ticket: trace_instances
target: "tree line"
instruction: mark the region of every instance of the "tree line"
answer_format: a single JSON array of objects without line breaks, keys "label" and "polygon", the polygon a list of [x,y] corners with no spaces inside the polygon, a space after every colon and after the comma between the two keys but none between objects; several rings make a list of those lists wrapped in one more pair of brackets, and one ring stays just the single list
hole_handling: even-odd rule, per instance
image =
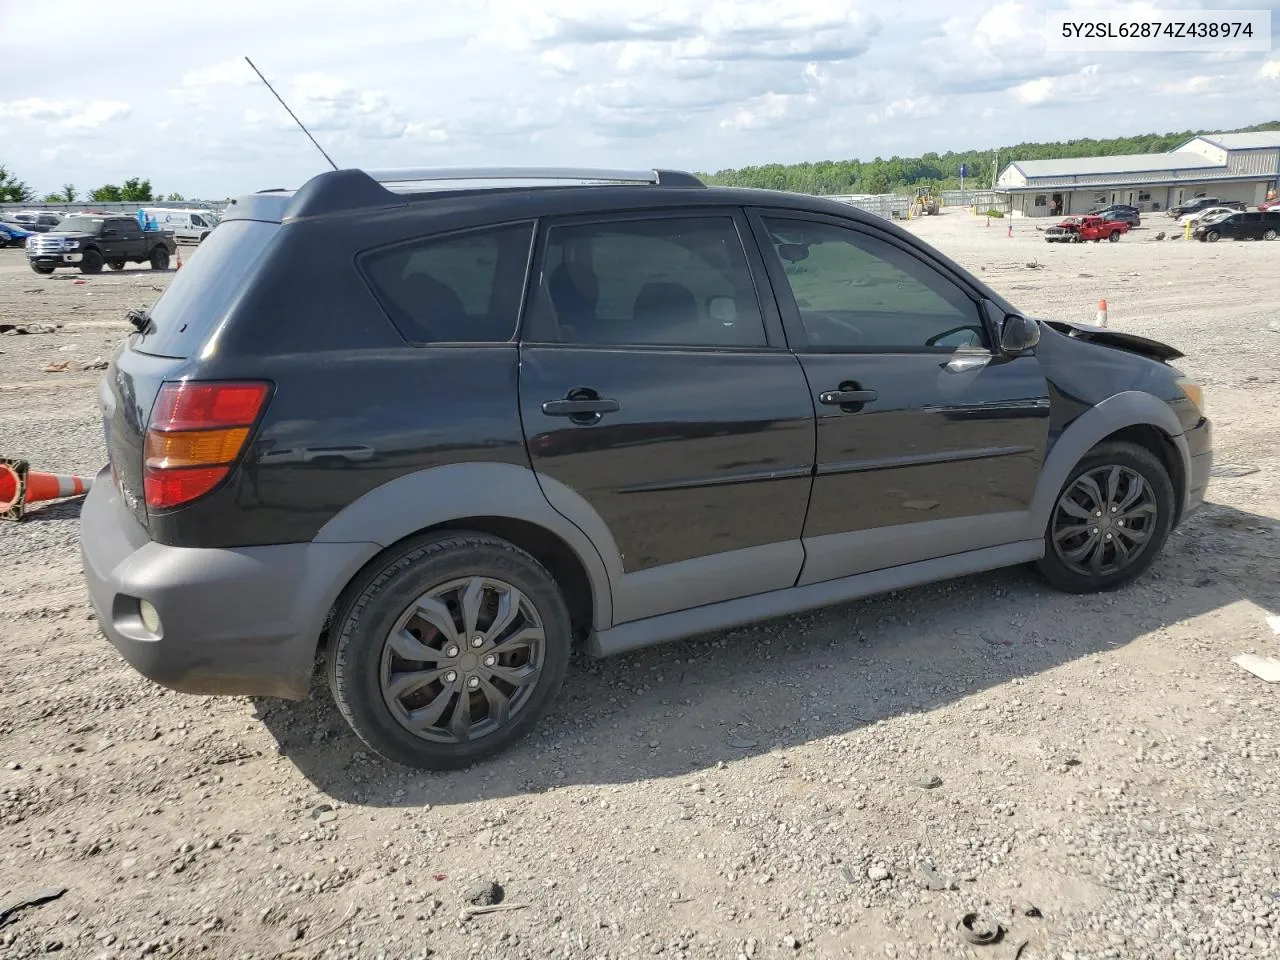
[{"label": "tree line", "polygon": [[[926,153],[919,157],[874,158],[868,162],[854,159],[751,166],[700,174],[704,181],[712,184],[791,191],[810,194],[877,194],[913,192],[915,188],[927,185],[939,190],[960,188],[960,166],[966,167],[965,188],[990,189],[994,170],[1014,161],[1168,152],[1197,135],[1223,131],[1189,130],[1178,132],[1103,139],[1086,138],[1052,142],[1028,142],[991,149]],[[1280,130],[1279,120],[1230,131],[1245,132]]]},{"label": "tree line", "polygon": [[0,164],[0,202],[19,203],[41,202],[46,203],[72,204],[78,201],[91,202],[134,202],[183,201],[185,197],[174,191],[166,195],[153,189],[150,179],[136,177],[127,179],[120,184],[105,184],[81,194],[73,184],[65,184],[60,190],[44,195],[42,201],[37,194],[5,167]]}]

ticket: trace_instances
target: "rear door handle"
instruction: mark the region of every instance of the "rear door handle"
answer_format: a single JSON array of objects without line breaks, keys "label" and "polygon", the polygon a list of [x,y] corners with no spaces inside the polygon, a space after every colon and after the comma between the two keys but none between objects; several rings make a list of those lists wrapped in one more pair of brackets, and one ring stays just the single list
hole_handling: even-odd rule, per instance
[{"label": "rear door handle", "polygon": [[543,413],[550,416],[569,416],[598,415],[620,411],[620,404],[617,400],[600,398],[601,399],[563,399],[544,402],[542,406]]},{"label": "rear door handle", "polygon": [[820,394],[819,401],[825,405],[834,405],[861,404],[875,401],[879,395],[873,390],[855,389],[857,390],[841,390],[825,391]]}]

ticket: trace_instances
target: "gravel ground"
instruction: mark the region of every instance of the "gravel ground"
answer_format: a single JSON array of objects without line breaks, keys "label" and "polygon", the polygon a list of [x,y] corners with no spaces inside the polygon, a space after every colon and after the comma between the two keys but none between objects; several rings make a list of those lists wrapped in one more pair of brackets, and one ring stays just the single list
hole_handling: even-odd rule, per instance
[{"label": "gravel ground", "polygon": [[[1205,507],[1173,537],[1161,562],[1135,586],[1105,597],[1059,596],[1021,568],[974,577],[610,660],[575,662],[561,705],[519,748],[480,768],[449,775],[406,774],[363,752],[318,686],[307,703],[182,697],[141,681],[97,634],[79,576],[76,501],[47,506],[0,535],[0,906],[49,885],[68,891],[0,928],[0,956],[248,958],[778,958],[782,957],[1177,958],[1280,956],[1280,693],[1231,662],[1237,653],[1280,654],[1268,614],[1280,612],[1280,443],[1277,439],[1280,244],[1152,242],[1162,217],[1114,245],[1048,246],[1026,220],[1008,238],[1004,224],[949,211],[909,226],[1036,313],[1092,321],[1098,297],[1108,298],[1112,327],[1166,339],[1190,354],[1183,367],[1204,382],[1220,466]],[[26,457],[40,469],[91,473],[104,461],[91,365],[126,332],[125,308],[151,303],[173,275],[140,268],[88,278],[30,274],[19,251],[0,251],[0,323],[62,324],[52,333],[0,337],[0,455]],[[970,911],[1005,931],[994,945],[966,944],[956,925]],[[502,896],[498,911],[463,913]]]}]

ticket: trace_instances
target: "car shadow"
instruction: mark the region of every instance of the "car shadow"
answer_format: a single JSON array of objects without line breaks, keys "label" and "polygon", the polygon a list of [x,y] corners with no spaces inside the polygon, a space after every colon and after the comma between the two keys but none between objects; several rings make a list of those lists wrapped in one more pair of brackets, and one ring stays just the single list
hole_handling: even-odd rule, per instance
[{"label": "car shadow", "polygon": [[1247,600],[1271,612],[1280,611],[1280,584],[1273,575],[1280,550],[1280,525],[1275,520],[1208,503],[1178,530],[1155,566],[1129,587],[1104,595],[1072,596],[1053,591],[1028,567],[1013,568],[917,588],[604,660],[576,656],[556,707],[530,735],[496,758],[462,771],[426,774],[385,762],[352,735],[328,696],[320,668],[310,699],[298,703],[255,698],[256,711],[278,743],[278,749],[322,792],[340,802],[378,807],[437,805],[530,794],[568,785],[607,785],[686,775],[737,759],[839,735],[903,714],[927,712],[1019,678],[1032,676],[1092,654],[1113,650],[1160,628]]},{"label": "car shadow", "polygon": [[34,523],[58,520],[78,519],[83,505],[84,495],[72,498],[45,503],[38,503],[28,506],[25,511],[21,523]]}]

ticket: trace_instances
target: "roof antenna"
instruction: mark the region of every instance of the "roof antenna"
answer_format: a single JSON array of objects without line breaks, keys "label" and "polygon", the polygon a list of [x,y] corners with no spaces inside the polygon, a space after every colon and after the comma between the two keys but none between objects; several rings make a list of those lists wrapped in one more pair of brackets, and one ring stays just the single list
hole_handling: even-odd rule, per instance
[{"label": "roof antenna", "polygon": [[339,168],[319,144],[258,69],[249,57],[245,56],[246,61],[293,119],[330,164],[336,172]]}]

